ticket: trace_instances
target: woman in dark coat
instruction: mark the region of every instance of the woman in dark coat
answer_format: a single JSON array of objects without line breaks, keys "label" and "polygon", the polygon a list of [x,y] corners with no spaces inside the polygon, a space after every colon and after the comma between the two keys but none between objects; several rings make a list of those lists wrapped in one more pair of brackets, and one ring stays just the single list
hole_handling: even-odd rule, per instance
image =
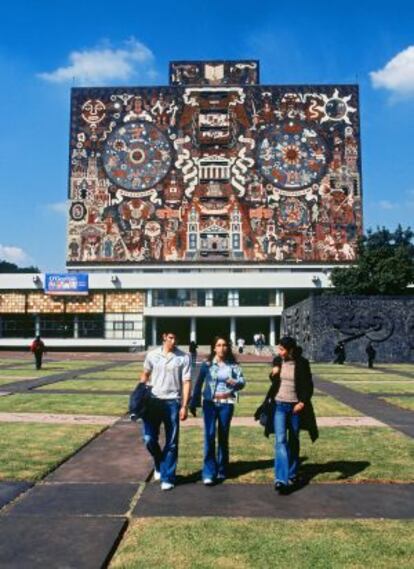
[{"label": "woman in dark coat", "polygon": [[313,381],[309,361],[302,356],[302,350],[298,347],[294,338],[285,335],[280,341],[278,347],[279,355],[275,357],[270,377],[272,384],[267,397],[275,402],[275,409],[273,426],[275,434],[275,490],[285,495],[296,482],[299,463],[299,430],[304,429],[309,431],[312,441],[317,440],[318,434],[315,416],[311,402],[311,398],[313,394]]}]

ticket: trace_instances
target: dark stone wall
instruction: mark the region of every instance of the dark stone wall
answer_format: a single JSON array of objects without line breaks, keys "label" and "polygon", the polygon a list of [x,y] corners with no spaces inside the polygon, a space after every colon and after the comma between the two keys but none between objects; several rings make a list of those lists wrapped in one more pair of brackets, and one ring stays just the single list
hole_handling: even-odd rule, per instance
[{"label": "dark stone wall", "polygon": [[414,362],[414,296],[345,296],[326,294],[319,296],[314,296],[284,310],[281,325],[282,334],[294,335],[304,350],[304,355],[314,361],[328,362],[333,361],[335,345],[341,340],[345,343],[347,361],[356,362],[367,362],[366,347],[370,341],[377,352],[376,362]]}]

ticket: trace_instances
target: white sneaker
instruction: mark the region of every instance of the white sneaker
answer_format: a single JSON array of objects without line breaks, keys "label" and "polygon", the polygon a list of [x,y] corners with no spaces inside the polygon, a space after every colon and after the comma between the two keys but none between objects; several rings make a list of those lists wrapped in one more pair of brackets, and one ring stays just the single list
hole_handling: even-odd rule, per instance
[{"label": "white sneaker", "polygon": [[167,482],[162,482],[161,485],[161,490],[164,491],[172,490],[174,488],[174,484]]},{"label": "white sneaker", "polygon": [[208,486],[213,485],[214,481],[210,478],[207,478],[203,479],[203,481],[204,485]]},{"label": "white sneaker", "polygon": [[161,477],[160,471],[154,470],[153,477],[155,481],[160,481]]}]

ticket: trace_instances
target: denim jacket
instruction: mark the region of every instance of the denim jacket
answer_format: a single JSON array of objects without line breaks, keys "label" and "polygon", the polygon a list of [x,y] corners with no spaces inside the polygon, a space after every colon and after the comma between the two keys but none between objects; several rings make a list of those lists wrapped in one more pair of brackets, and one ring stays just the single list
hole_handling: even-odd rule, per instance
[{"label": "denim jacket", "polygon": [[[218,380],[217,378],[219,366],[215,361],[211,362],[211,363],[207,361],[202,363],[189,406],[194,408],[201,406],[201,394],[203,395],[203,399],[207,401],[213,400],[216,390]],[[225,362],[231,371],[231,378],[237,382],[234,386],[229,386],[229,388],[232,393],[231,399],[236,401],[236,392],[240,390],[245,386],[245,382],[241,368],[238,364]]]}]

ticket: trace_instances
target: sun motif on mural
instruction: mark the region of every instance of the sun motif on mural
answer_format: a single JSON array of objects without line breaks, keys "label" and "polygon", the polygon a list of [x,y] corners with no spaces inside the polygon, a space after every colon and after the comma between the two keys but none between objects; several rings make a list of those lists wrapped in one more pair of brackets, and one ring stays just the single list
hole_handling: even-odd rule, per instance
[{"label": "sun motif on mural", "polygon": [[109,178],[121,188],[129,190],[145,190],[152,187],[159,182],[167,175],[172,163],[171,146],[164,134],[154,125],[145,121],[126,123],[112,133],[106,144],[103,157],[104,167]]},{"label": "sun motif on mural", "polygon": [[347,124],[352,124],[348,114],[355,113],[357,109],[351,106],[350,103],[353,95],[344,96],[340,96],[338,89],[335,89],[333,95],[329,96],[323,93],[320,95],[324,103],[318,108],[323,112],[323,116],[320,122],[323,123],[329,121],[343,121]]},{"label": "sun motif on mural", "polygon": [[292,120],[278,124],[265,131],[258,145],[258,152],[257,157],[260,171],[265,178],[278,188],[290,190],[299,190],[309,186],[320,180],[324,174],[327,164],[327,145],[323,137],[312,127],[299,121]]}]

